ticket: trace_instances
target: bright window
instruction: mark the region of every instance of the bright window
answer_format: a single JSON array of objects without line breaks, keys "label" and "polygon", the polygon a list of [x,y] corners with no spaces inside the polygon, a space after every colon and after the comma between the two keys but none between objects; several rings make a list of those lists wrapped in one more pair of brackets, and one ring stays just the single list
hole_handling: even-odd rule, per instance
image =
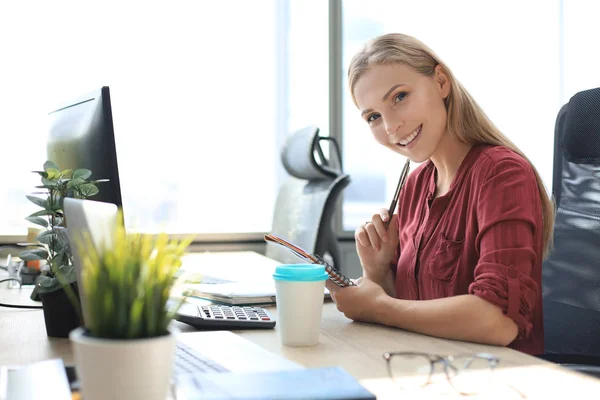
[{"label": "bright window", "polygon": [[5,212],[0,216],[0,235],[25,235],[27,223],[23,218],[37,209],[24,198],[38,181],[30,171],[39,169],[46,158],[45,142],[47,114],[55,105],[104,86],[110,87],[123,202],[128,225],[148,230],[159,229],[181,233],[223,233],[264,232],[270,230],[275,197],[282,178],[278,147],[289,130],[313,123],[327,129],[327,5],[323,2],[308,2],[304,8],[295,2],[273,0],[249,1],[238,0],[223,2],[182,1],[169,3],[89,2],[35,2],[35,13],[28,2],[3,2],[0,6],[0,31],[3,59],[0,81],[0,128],[3,152],[0,162],[4,177],[0,205]]}]

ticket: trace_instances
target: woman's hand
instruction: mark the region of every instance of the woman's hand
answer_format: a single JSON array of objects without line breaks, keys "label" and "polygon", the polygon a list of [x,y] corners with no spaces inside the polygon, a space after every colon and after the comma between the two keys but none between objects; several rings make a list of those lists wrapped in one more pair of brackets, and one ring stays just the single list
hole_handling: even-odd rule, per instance
[{"label": "woman's hand", "polygon": [[391,218],[389,225],[386,230],[385,224],[389,217],[388,209],[382,209],[379,214],[373,215],[372,219],[355,230],[355,238],[357,251],[365,276],[385,287],[385,282],[390,279],[391,272],[390,267],[390,263],[392,262],[399,243],[399,236],[397,222],[398,215],[394,214]]},{"label": "woman's hand", "polygon": [[343,313],[348,318],[357,321],[380,323],[377,317],[377,311],[382,300],[388,296],[381,286],[367,278],[360,278],[354,282],[358,285],[357,286],[341,287],[329,280],[326,283],[333,301],[335,302],[338,310]]}]

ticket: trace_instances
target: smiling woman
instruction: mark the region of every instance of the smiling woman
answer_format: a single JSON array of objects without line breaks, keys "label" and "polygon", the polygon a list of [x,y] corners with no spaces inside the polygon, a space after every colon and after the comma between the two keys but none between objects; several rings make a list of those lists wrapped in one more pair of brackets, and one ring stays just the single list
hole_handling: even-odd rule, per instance
[{"label": "smiling woman", "polygon": [[[472,0],[450,1],[404,1],[370,0],[367,7],[363,1],[341,0],[343,11],[343,65],[347,68],[352,57],[370,38],[389,32],[402,32],[418,38],[434,49],[439,56],[452,68],[452,72],[469,91],[498,128],[527,155],[549,188],[552,181],[554,123],[559,109],[578,91],[600,86],[600,76],[592,72],[587,66],[600,63],[600,52],[589,51],[589,27],[594,25],[593,19],[600,11],[600,2],[586,2],[555,0],[533,0],[526,2],[518,0],[486,1]],[[346,170],[354,178],[343,199],[343,226],[346,231],[351,232],[370,216],[373,210],[388,202],[392,195],[404,160],[372,139],[367,125],[361,122],[360,114],[356,111],[349,91],[344,91],[343,108],[343,154]],[[531,29],[531,21],[536,21],[535,29]]]},{"label": "smiling woman", "polygon": [[537,172],[521,151],[496,128],[450,70],[432,50],[413,37],[401,34],[390,34],[377,37],[365,45],[352,59],[348,72],[349,89],[354,102],[378,143],[412,161],[422,163],[407,180],[400,195],[397,212],[391,216],[386,208],[373,214],[371,221],[355,230],[356,248],[365,275],[355,287],[340,288],[327,284],[339,309],[352,319],[370,321],[441,337],[509,346],[531,354],[541,354],[543,350],[543,326],[541,288],[541,263],[548,246],[554,220],[553,206]]}]

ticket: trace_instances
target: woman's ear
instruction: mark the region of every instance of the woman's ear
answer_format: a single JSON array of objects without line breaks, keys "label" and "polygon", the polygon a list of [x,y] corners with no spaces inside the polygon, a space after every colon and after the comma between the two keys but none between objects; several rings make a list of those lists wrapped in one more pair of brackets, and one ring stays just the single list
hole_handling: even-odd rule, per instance
[{"label": "woman's ear", "polygon": [[450,92],[450,81],[447,74],[439,63],[435,68],[435,80],[437,84],[443,99],[445,99],[449,96]]}]

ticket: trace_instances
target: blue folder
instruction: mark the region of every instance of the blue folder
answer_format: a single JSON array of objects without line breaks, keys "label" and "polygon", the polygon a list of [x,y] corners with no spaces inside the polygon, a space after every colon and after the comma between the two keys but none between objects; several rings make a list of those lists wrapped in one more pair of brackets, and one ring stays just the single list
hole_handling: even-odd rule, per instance
[{"label": "blue folder", "polygon": [[308,369],[252,373],[218,373],[190,375],[181,379],[177,385],[177,392],[187,399],[202,399],[223,400],[227,399],[246,400],[263,400],[267,399],[288,400],[352,400],[377,399],[374,395],[365,389],[358,381],[342,368],[338,367]]}]

